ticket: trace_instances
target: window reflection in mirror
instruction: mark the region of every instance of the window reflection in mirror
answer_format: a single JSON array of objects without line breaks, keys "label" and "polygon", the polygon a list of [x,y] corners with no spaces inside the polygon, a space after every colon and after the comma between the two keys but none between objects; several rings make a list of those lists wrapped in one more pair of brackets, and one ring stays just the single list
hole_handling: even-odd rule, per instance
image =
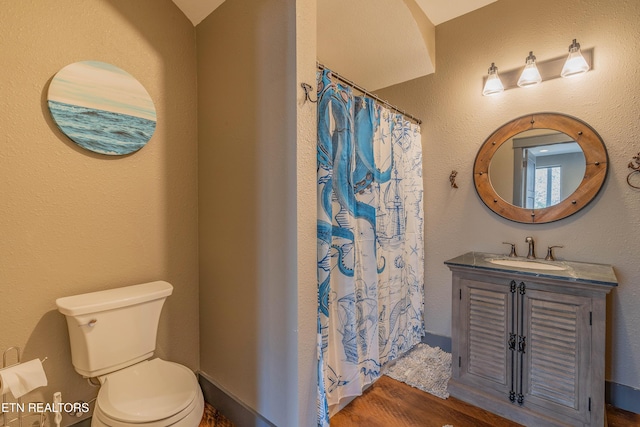
[{"label": "window reflection in mirror", "polygon": [[585,157],[578,143],[566,134],[551,129],[533,129],[517,134],[498,149],[491,160],[489,167],[489,176],[491,184],[499,196],[509,203],[522,208],[541,209],[560,203],[575,191],[582,181],[586,168]]}]

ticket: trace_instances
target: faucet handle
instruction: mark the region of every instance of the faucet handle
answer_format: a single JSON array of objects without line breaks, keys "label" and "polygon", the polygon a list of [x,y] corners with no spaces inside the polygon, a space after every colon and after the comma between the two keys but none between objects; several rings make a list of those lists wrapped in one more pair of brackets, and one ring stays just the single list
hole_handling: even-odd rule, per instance
[{"label": "faucet handle", "polygon": [[515,245],[514,243],[506,242],[501,242],[504,244],[511,245],[511,247],[509,257],[517,257]]},{"label": "faucet handle", "polygon": [[554,261],[555,259],[554,255],[553,254],[553,248],[564,248],[564,246],[562,245],[555,245],[553,246],[549,246],[548,249],[547,256],[546,254],[545,260],[550,261]]}]

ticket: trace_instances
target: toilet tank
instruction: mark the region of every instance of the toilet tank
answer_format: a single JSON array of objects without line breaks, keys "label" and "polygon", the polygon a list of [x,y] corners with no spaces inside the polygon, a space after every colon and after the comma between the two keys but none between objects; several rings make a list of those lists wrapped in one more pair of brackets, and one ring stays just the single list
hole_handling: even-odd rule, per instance
[{"label": "toilet tank", "polygon": [[69,332],[72,360],[75,370],[84,377],[97,377],[129,366],[151,357],[155,349],[158,324],[161,310],[165,300],[172,292],[173,286],[163,280],[148,283],[89,293],[56,299],[56,304],[60,312],[65,315]]}]

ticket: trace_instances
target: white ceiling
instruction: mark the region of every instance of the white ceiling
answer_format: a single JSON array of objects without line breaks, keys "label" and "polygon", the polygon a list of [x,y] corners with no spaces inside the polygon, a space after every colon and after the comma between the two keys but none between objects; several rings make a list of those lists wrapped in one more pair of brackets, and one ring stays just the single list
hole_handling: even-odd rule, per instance
[{"label": "white ceiling", "polygon": [[193,24],[195,26],[199,24],[203,20],[221,4],[226,0],[173,0],[174,2],[182,11]]},{"label": "white ceiling", "polygon": [[[318,61],[345,77],[370,90],[375,90],[435,72],[435,35],[434,26],[492,3],[497,0],[374,0],[317,0],[317,57]],[[191,21],[196,26],[226,0],[172,0]]]},{"label": "white ceiling", "polygon": [[416,0],[416,2],[434,25],[437,25],[485,6],[498,0]]},{"label": "white ceiling", "polygon": [[426,20],[423,12],[416,9],[422,18],[426,32],[424,36],[414,16],[403,0],[376,0],[373,8],[371,0],[318,0],[317,15],[317,60],[332,70],[369,90],[375,90],[433,73],[435,59],[427,49],[428,40],[435,37],[434,26]]}]

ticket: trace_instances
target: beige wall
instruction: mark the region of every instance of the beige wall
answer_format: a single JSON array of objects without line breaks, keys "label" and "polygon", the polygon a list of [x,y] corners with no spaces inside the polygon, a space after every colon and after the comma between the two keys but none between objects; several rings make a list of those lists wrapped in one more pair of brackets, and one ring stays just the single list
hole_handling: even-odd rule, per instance
[{"label": "beige wall", "polygon": [[[423,127],[426,233],[426,329],[432,333],[449,337],[451,332],[451,276],[443,261],[468,251],[505,252],[509,248],[502,241],[516,241],[521,254],[526,249],[524,238],[530,234],[537,240],[539,257],[548,245],[566,245],[555,253],[564,259],[612,264],[620,283],[609,299],[608,311],[607,379],[640,389],[640,262],[640,240],[637,235],[640,224],[640,193],[627,185],[628,164],[640,149],[637,136],[640,132],[638,85],[640,1],[573,0],[524,2],[516,0],[501,0],[484,8],[437,26],[437,68],[435,74],[380,91],[382,95],[425,121]],[[570,218],[546,225],[524,225],[502,219],[487,209],[475,193],[471,171],[477,150],[491,132],[511,119],[529,112],[552,111],[573,115],[589,123],[604,139],[610,159],[610,173],[602,191],[588,207]],[[534,88],[509,90],[495,97],[482,97],[482,80],[492,61],[503,71],[522,67],[530,49],[541,60],[564,56],[573,37],[585,48],[594,48],[594,69],[581,77],[547,81]],[[458,190],[450,187],[448,177],[452,169],[457,170]]]},{"label": "beige wall", "polygon": [[315,107],[302,102],[298,79],[313,83],[315,68],[315,2],[288,0],[234,0],[225,2],[197,27],[198,54],[200,293],[201,369],[215,384],[278,426],[314,425],[315,421],[315,327],[317,290],[315,271]]},{"label": "beige wall", "polygon": [[301,82],[313,85],[316,75],[316,57],[317,33],[316,29],[317,13],[317,0],[296,0],[296,64],[297,79],[296,83],[297,129],[297,178],[296,183],[297,205],[297,270],[298,318],[295,326],[298,339],[298,376],[297,380],[298,418],[297,426],[313,426],[317,424],[317,309],[318,305],[317,290],[317,119],[316,105],[306,101],[301,89]]},{"label": "beige wall", "polygon": [[[89,387],[72,368],[65,319],[56,309],[55,299],[64,296],[161,279],[173,283],[174,293],[164,306],[158,340],[158,355],[199,368],[198,337],[196,60],[194,27],[170,0],[60,0],[54,1],[2,1],[0,36],[3,65],[0,69],[0,127],[1,131],[0,174],[0,351],[10,346],[23,347],[25,360],[48,357],[45,366],[50,385],[31,394],[28,399],[52,402],[52,392],[61,391],[64,402],[93,399],[97,389]],[[121,157],[103,156],[81,149],[63,135],[52,121],[45,101],[50,80],[61,68],[73,62],[91,59],[111,63],[129,72],[144,85],[157,107],[157,128],[151,141],[137,153]],[[78,421],[64,417],[63,425]]]}]

